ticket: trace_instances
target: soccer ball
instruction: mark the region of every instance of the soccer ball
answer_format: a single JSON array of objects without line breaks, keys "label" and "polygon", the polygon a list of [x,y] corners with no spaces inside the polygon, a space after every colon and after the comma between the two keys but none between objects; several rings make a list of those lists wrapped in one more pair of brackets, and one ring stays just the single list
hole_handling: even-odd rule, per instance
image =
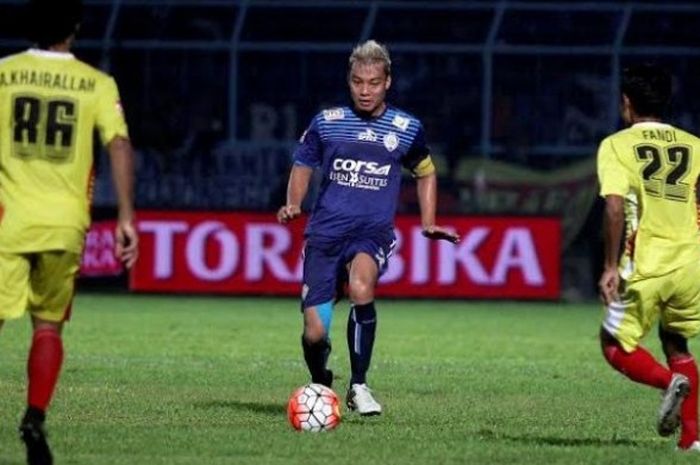
[{"label": "soccer ball", "polygon": [[313,383],[298,388],[292,394],[289,399],[287,407],[288,419],[293,428],[299,431],[319,432],[332,430],[340,423],[341,417],[338,397],[333,390],[323,385]]}]

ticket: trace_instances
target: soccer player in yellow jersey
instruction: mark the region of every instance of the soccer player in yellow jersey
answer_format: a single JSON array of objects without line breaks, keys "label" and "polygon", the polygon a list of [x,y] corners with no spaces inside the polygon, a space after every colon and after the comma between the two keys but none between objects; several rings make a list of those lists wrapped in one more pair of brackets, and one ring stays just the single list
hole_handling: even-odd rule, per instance
[{"label": "soccer player in yellow jersey", "polygon": [[92,184],[93,130],[97,130],[110,155],[114,183],[118,200],[118,221],[115,253],[128,269],[137,258],[137,234],[132,222],[133,155],[116,85],[111,77],[78,60],[69,52],[81,18],[80,0],[32,0],[27,8],[27,31],[36,48],[0,60],[0,327],[5,320],[20,317],[26,310],[30,313],[33,325],[33,336],[27,364],[28,380],[27,409],[19,429],[27,450],[28,464],[52,464],[52,456],[46,441],[43,423],[56,384],[63,358],[61,332],[64,322],[68,319],[85,236],[88,227]]},{"label": "soccer player in yellow jersey", "polygon": [[[700,243],[698,233],[695,189],[700,171],[700,139],[661,121],[671,95],[671,79],[664,69],[654,65],[642,65],[625,69],[622,80],[622,117],[630,127],[603,139],[598,152],[598,177],[605,202],[604,231],[604,270],[599,282],[600,295],[607,308],[600,335],[604,356],[611,365],[632,380],[664,390],[657,421],[657,431],[663,436],[670,436],[681,425],[678,449],[700,451],[698,436],[698,372],[695,360],[689,352],[687,340],[700,331]],[[669,368],[660,363],[639,344],[660,317],[659,334]],[[620,246],[627,218],[627,248],[620,258]]]}]

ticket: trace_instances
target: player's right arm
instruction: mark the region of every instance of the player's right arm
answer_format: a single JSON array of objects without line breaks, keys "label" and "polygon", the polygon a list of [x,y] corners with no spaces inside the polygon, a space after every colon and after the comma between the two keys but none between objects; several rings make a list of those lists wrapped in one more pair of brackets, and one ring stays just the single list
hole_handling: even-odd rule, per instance
[{"label": "player's right arm", "polygon": [[597,163],[598,177],[600,188],[600,195],[605,198],[606,203],[603,226],[604,246],[604,257],[603,272],[598,284],[601,298],[606,305],[618,299],[618,288],[620,281],[618,266],[620,246],[624,228],[624,197],[630,190],[629,181],[625,170],[618,157],[609,137],[602,142],[598,151]]},{"label": "player's right arm", "polygon": [[295,164],[291,171],[287,189],[287,195],[286,204],[279,209],[278,214],[278,221],[283,224],[301,215],[301,205],[307,193],[311,177],[313,173],[313,168],[303,165]]},{"label": "player's right arm", "polygon": [[300,138],[300,142],[294,154],[294,164],[291,171],[287,189],[286,204],[278,210],[277,217],[280,223],[285,224],[301,215],[301,205],[308,191],[309,184],[315,168],[320,166],[322,158],[322,146],[320,137],[317,126],[316,119],[313,119],[309,127]]},{"label": "player's right arm", "polygon": [[106,147],[109,153],[113,181],[118,204],[118,220],[115,233],[116,237],[115,252],[116,256],[128,269],[134,264],[138,256],[138,235],[134,223],[133,193],[134,183],[134,156],[132,146],[129,139],[128,130],[124,116],[116,83],[112,78],[108,77],[101,88],[97,105],[97,126],[102,142]]},{"label": "player's right arm", "polygon": [[116,231],[116,237],[115,254],[127,268],[131,268],[138,256],[138,235],[134,223],[133,193],[134,179],[134,160],[133,150],[129,139],[122,136],[115,136],[108,145],[113,181],[118,203],[118,221]]}]

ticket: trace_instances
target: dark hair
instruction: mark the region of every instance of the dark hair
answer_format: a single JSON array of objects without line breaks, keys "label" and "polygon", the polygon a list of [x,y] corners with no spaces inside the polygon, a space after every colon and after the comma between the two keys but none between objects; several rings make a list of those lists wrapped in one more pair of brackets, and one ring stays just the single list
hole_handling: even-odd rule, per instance
[{"label": "dark hair", "polygon": [[30,0],[26,6],[24,25],[29,39],[43,49],[65,41],[68,37],[77,32],[78,27],[82,19],[82,0]]},{"label": "dark hair", "polygon": [[667,70],[659,65],[648,63],[645,64],[626,67],[623,72],[621,87],[621,92],[628,97],[637,116],[646,116],[661,117],[667,110],[670,101],[672,89],[671,77]]}]

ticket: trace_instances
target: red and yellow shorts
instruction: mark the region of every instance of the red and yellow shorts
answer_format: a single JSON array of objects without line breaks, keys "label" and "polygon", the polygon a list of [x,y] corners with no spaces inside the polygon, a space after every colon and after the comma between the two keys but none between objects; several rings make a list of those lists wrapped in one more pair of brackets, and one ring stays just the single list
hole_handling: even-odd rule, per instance
[{"label": "red and yellow shorts", "polygon": [[0,252],[0,320],[20,318],[27,309],[33,316],[51,322],[61,322],[68,319],[74,292],[75,278],[80,268],[80,255],[73,252],[63,251],[48,251],[32,253],[8,253]]}]

